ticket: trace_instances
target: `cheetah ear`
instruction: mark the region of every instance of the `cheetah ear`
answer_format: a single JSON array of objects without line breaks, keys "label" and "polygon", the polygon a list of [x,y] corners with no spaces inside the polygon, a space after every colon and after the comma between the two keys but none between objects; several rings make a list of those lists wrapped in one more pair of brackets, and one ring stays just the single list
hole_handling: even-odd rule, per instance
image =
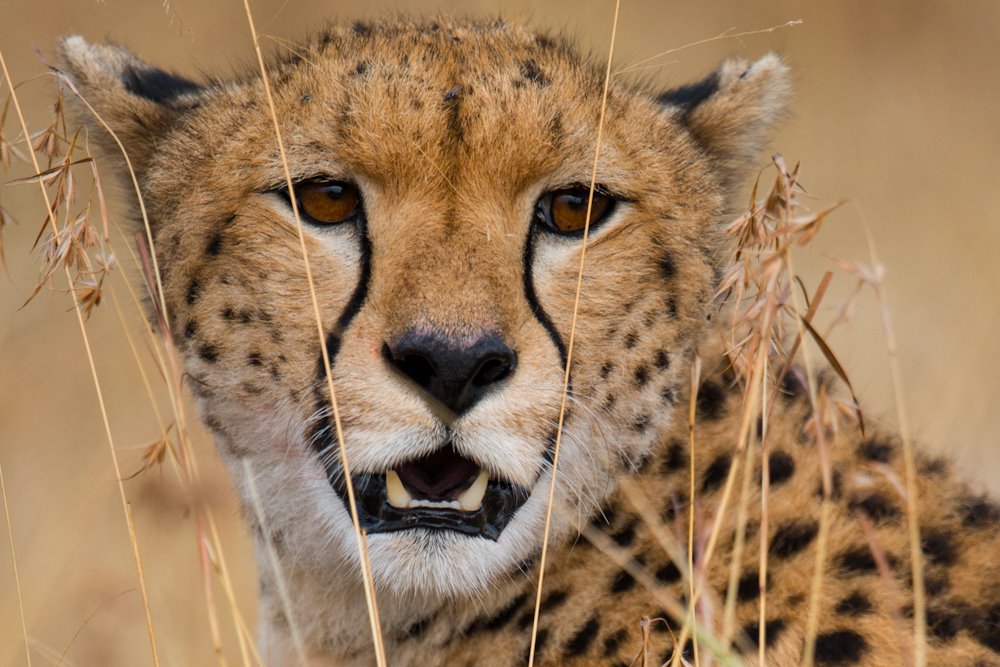
[{"label": "cheetah ear", "polygon": [[109,44],[89,44],[81,36],[69,36],[61,41],[59,51],[61,64],[59,70],[68,107],[79,122],[89,130],[91,139],[115,162],[120,162],[119,148],[97,116],[101,118],[121,141],[137,171],[143,171],[154,148],[156,138],[164,133],[185,111],[197,106],[204,89],[196,83],[149,65],[124,48]]},{"label": "cheetah ear", "polygon": [[714,72],[700,82],[673,89],[659,96],[658,100],[687,127],[695,138],[713,157],[727,192],[736,188],[757,163],[775,124],[786,116],[791,87],[789,69],[776,54],[769,54],[751,64],[741,60],[727,60]]}]

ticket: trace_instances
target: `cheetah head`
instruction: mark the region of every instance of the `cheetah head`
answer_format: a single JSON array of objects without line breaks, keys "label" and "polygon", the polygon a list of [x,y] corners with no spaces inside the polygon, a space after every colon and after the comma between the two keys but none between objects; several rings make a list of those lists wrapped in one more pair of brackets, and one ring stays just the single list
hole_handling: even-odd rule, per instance
[{"label": "cheetah head", "polygon": [[[539,552],[557,441],[560,448],[552,526],[558,536],[589,516],[621,475],[637,470],[670,420],[717,281],[721,225],[733,188],[758,164],[759,150],[788,97],[787,69],[774,55],[750,64],[730,60],[705,80],[660,95],[612,76],[601,124],[605,73],[560,42],[504,23],[391,23],[337,27],[271,61],[268,74],[282,143],[278,143],[263,82],[256,73],[198,84],[154,68],[118,46],[92,45],[72,36],[61,44],[65,79],[115,133],[112,137],[81,102],[74,106],[111,163],[123,163],[119,139],[138,179],[162,279],[166,331],[180,355],[193,392],[246,503],[256,489],[270,534],[280,534],[286,566],[335,578],[359,563],[348,499],[352,491],[360,525],[367,530],[375,582],[384,591],[449,595],[481,590]],[[579,300],[576,283],[587,238]]]}]

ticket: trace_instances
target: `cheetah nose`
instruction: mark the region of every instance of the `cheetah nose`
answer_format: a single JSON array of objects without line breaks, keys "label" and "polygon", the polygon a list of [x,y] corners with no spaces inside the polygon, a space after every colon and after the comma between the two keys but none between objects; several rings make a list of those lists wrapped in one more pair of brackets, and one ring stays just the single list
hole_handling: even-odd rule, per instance
[{"label": "cheetah nose", "polygon": [[383,356],[392,368],[422,389],[427,395],[444,406],[456,417],[475,405],[492,388],[512,374],[516,366],[517,355],[497,333],[486,333],[470,344],[464,344],[436,333],[407,333],[382,347]]}]

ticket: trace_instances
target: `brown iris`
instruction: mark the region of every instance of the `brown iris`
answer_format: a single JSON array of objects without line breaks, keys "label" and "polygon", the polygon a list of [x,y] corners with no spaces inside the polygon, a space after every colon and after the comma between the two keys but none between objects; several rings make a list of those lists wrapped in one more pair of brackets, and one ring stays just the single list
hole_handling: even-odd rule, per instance
[{"label": "brown iris", "polygon": [[336,224],[348,221],[354,218],[360,203],[360,194],[354,185],[344,182],[320,181],[306,181],[295,185],[294,189],[300,209],[309,217],[311,222],[322,224]]},{"label": "brown iris", "polygon": [[[563,234],[582,233],[586,225],[588,201],[590,194],[590,188],[585,186],[575,186],[548,192],[540,198],[536,206],[536,217],[540,223],[551,231]],[[590,227],[594,226],[607,218],[614,208],[616,199],[595,187],[590,212]]]}]

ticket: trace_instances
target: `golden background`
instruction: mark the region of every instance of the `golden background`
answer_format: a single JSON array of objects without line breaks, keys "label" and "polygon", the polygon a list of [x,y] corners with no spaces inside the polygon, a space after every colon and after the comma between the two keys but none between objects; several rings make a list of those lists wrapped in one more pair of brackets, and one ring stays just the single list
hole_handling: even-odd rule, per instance
[{"label": "golden background", "polygon": [[[996,296],[1000,270],[1000,2],[901,0],[825,2],[624,1],[622,6],[615,60],[624,66],[727,32],[746,33],[802,19],[801,25],[691,46],[655,59],[640,74],[664,86],[700,78],[727,54],[753,58],[773,49],[785,56],[797,73],[794,112],[772,144],[792,162],[802,160],[804,181],[818,208],[846,198],[810,249],[797,260],[813,287],[834,256],[869,261],[863,226],[868,224],[888,272],[887,283],[914,432],[931,447],[954,455],[974,479],[1000,490],[1000,416],[994,382],[1000,375],[1000,356],[995,351],[1000,315]],[[0,187],[0,202],[19,222],[2,230],[11,277],[0,277],[0,464],[4,472],[33,664],[80,665],[145,665],[151,661],[131,549],[89,367],[68,296],[47,291],[21,310],[37,279],[37,263],[29,251],[44,211],[36,185]],[[35,132],[47,125],[53,82],[33,49],[52,59],[57,36],[78,33],[91,40],[116,40],[161,66],[195,77],[253,64],[251,42],[241,2],[82,0],[5,0],[0,11],[0,45]],[[162,665],[218,665],[211,639],[188,491],[181,490],[171,469],[165,466],[124,483],[133,506]],[[583,48],[604,58],[609,42],[614,3],[604,0],[529,2],[329,2],[265,1],[252,4],[265,47],[276,48],[271,36],[294,40],[327,19],[352,20],[398,10],[464,16],[501,15],[572,35]],[[138,469],[142,446],[157,438],[157,427],[118,317],[109,301],[87,323],[115,442],[126,473]],[[874,302],[866,293],[851,325],[831,337],[872,418],[895,421],[886,350]],[[196,495],[215,509],[242,612],[252,620],[255,589],[251,549],[226,478],[205,435],[195,433],[204,480]],[[0,665],[25,665],[10,547],[0,531]],[[239,662],[232,624],[219,586],[213,587],[222,623],[222,653],[229,663]],[[840,273],[823,309],[827,318],[853,283]],[[126,306],[129,333],[141,340],[142,325],[135,310]],[[21,166],[2,176],[3,182],[30,173]],[[12,118],[7,118],[7,137],[19,135]]]}]

